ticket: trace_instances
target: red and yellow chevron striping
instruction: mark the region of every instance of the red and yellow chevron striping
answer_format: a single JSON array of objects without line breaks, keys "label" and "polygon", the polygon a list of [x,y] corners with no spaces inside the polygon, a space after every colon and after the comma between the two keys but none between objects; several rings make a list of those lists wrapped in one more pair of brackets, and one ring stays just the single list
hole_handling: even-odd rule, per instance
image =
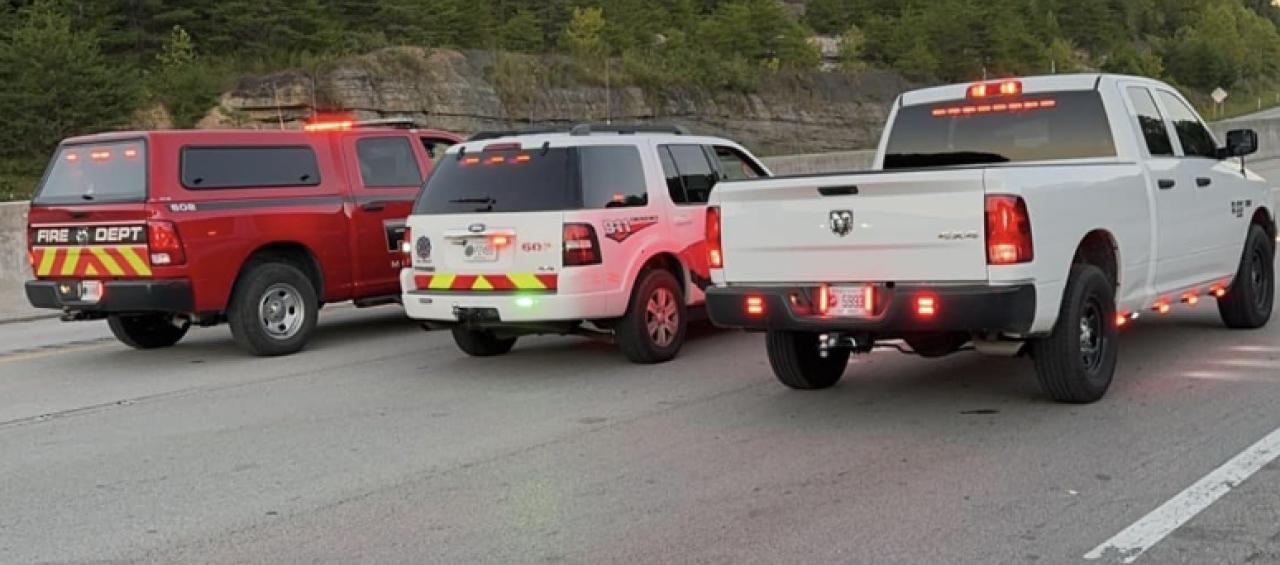
[{"label": "red and yellow chevron striping", "polygon": [[153,274],[147,259],[147,246],[92,246],[78,247],[72,246],[42,247],[38,246],[31,249],[34,272],[39,277],[148,277]]},{"label": "red and yellow chevron striping", "polygon": [[463,275],[434,273],[436,274],[415,274],[416,288],[420,290],[465,291],[498,291],[531,290],[553,291],[557,289],[558,274],[503,274]]}]

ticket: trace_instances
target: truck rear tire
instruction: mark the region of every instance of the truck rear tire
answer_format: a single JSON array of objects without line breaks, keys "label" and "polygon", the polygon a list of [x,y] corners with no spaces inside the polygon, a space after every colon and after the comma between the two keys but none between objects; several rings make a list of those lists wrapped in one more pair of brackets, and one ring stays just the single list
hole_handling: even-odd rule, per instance
[{"label": "truck rear tire", "polygon": [[108,325],[113,335],[121,342],[133,348],[143,350],[162,348],[173,346],[183,338],[189,329],[189,324],[174,325],[173,316],[168,314],[113,314],[108,317]]},{"label": "truck rear tire", "polygon": [[850,351],[846,349],[829,351],[825,358],[820,355],[818,344],[819,334],[808,332],[778,331],[768,331],[766,342],[769,360],[776,378],[787,387],[800,390],[813,390],[830,388],[840,381],[847,367]]},{"label": "truck rear tire", "polygon": [[1235,279],[1225,295],[1217,301],[1222,320],[1227,327],[1235,329],[1256,329],[1267,325],[1273,309],[1275,290],[1274,255],[1274,246],[1272,240],[1261,226],[1251,225]]},{"label": "truck rear tire", "polygon": [[473,357],[489,357],[502,355],[510,352],[517,340],[517,337],[499,338],[490,331],[484,330],[476,330],[457,327],[452,328],[452,334],[456,344],[462,351]]},{"label": "truck rear tire", "polygon": [[629,361],[639,364],[652,364],[668,361],[675,357],[683,346],[687,330],[687,306],[680,284],[672,273],[664,269],[654,269],[643,272],[635,285],[627,312],[615,327],[615,336],[619,347]]},{"label": "truck rear tire", "polygon": [[1077,264],[1072,266],[1057,321],[1051,335],[1031,341],[1031,350],[1039,382],[1044,391],[1057,402],[1070,403],[1092,403],[1102,398],[1112,382],[1117,361],[1117,333],[1113,283],[1097,266]]},{"label": "truck rear tire", "polygon": [[291,354],[301,350],[309,340],[317,323],[319,301],[313,283],[301,270],[291,264],[283,262],[259,262],[247,267],[238,281],[228,312],[229,323],[233,337],[238,345],[257,356],[275,356]]}]

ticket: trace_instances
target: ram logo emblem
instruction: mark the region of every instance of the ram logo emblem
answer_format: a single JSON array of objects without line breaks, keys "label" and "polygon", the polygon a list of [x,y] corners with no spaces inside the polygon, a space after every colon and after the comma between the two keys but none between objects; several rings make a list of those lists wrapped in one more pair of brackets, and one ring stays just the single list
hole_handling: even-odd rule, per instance
[{"label": "ram logo emblem", "polygon": [[851,232],[853,225],[853,213],[849,210],[832,210],[829,214],[829,226],[832,232],[841,237],[847,236]]}]

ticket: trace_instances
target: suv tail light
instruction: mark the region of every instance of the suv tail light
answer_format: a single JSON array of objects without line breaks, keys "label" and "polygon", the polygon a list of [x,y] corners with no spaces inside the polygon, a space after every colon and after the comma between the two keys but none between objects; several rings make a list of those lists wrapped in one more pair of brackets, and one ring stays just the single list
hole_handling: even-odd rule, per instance
[{"label": "suv tail light", "polygon": [[710,268],[717,269],[723,268],[723,253],[721,235],[721,218],[719,206],[711,206],[706,209],[705,237],[708,253],[708,263]]},{"label": "suv tail light", "polygon": [[593,225],[585,223],[568,223],[563,225],[563,266],[580,266],[600,264],[602,260],[599,243]]},{"label": "suv tail light", "polygon": [[185,255],[181,239],[175,226],[172,222],[164,221],[149,221],[148,226],[148,239],[150,258],[150,264],[158,266],[165,266],[180,265],[185,263]]},{"label": "suv tail light", "polygon": [[401,241],[399,246],[401,255],[401,267],[408,268],[413,266],[413,251],[414,241],[412,237],[412,231],[407,225],[404,229]]},{"label": "suv tail light", "polygon": [[1006,265],[1030,262],[1033,258],[1033,245],[1030,219],[1025,202],[1020,196],[1004,195],[988,195],[985,200],[986,220],[987,259],[989,265]]}]

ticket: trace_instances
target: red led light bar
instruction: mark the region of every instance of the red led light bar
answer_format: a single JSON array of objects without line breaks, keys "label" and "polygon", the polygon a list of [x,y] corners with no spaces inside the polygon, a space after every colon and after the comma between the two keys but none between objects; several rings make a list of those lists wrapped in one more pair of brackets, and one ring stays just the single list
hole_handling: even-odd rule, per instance
[{"label": "red led light bar", "polygon": [[941,107],[934,108],[931,112],[932,117],[949,117],[996,113],[1055,108],[1058,103],[1053,99],[1040,99],[1015,102],[988,104]]}]

